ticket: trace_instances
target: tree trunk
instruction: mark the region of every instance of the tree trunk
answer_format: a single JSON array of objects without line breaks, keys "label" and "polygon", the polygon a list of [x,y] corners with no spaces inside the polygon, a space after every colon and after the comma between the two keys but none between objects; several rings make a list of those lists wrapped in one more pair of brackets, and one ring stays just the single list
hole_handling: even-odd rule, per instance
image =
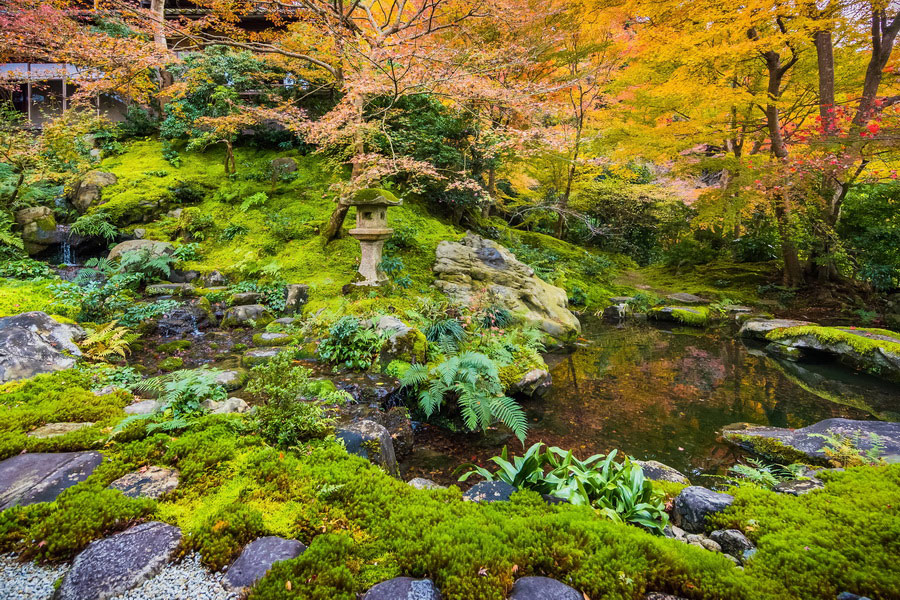
[{"label": "tree trunk", "polygon": [[817,55],[817,61],[819,96],[819,110],[822,127],[826,136],[831,136],[835,130],[835,115],[834,111],[835,103],[834,81],[835,75],[832,36],[831,31],[819,31],[814,34],[814,39]]},{"label": "tree trunk", "polygon": [[566,227],[566,223],[564,211],[567,209],[571,193],[573,183],[577,168],[577,161],[580,155],[580,146],[582,138],[584,119],[584,111],[579,102],[580,107],[577,113],[576,120],[576,133],[572,156],[567,173],[565,189],[559,203],[560,210],[556,226],[555,236],[559,239],[563,239]]},{"label": "tree trunk", "polygon": [[791,287],[798,287],[804,284],[803,269],[799,257],[798,251],[792,239],[788,219],[789,212],[786,205],[786,199],[778,192],[775,197],[775,213],[781,244],[781,252],[784,265],[783,280],[784,285]]},{"label": "tree trunk", "polygon": [[[360,94],[353,98],[355,113],[355,119],[357,123],[357,128],[354,134],[354,161],[351,167],[351,181],[357,179],[361,173],[362,165],[359,159],[365,152],[365,142],[363,133],[364,117],[364,98]],[[344,198],[339,198],[336,206],[329,219],[324,234],[326,244],[340,237],[344,221],[349,210],[350,206],[344,202]]]},{"label": "tree trunk", "polygon": [[324,234],[326,243],[338,238],[340,235],[345,218],[351,205],[345,203],[343,199],[338,199],[336,207],[331,215]]},{"label": "tree trunk", "polygon": [[[165,0],[151,0],[150,9],[155,23],[154,30],[154,44],[164,51],[168,51],[167,40],[165,33]],[[172,74],[164,68],[159,68],[160,84],[160,91],[164,90],[169,87],[174,83],[174,78]],[[166,104],[168,101],[166,95],[161,93],[158,97],[161,112],[163,112]]]}]

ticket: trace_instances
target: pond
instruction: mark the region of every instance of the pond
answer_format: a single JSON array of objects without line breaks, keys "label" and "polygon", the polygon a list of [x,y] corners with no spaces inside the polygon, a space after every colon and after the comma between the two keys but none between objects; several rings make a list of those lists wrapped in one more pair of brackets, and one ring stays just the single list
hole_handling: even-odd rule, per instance
[{"label": "pond", "polygon": [[[900,420],[900,387],[832,364],[794,363],[777,360],[763,352],[763,345],[734,337],[734,333],[692,328],[664,328],[649,324],[609,325],[594,319],[585,319],[584,338],[572,354],[547,356],[554,383],[544,399],[524,403],[530,425],[526,446],[539,441],[573,451],[582,458],[616,448],[636,458],[663,462],[694,478],[723,472],[739,458],[739,452],[717,438],[723,426],[738,422],[797,428],[831,417]],[[460,464],[473,462],[484,465],[507,444],[511,452],[520,453],[523,447],[509,432],[499,429],[482,434],[456,433],[426,423],[417,429],[415,452],[401,466],[407,479],[418,475],[446,484],[457,480],[454,471]]]}]

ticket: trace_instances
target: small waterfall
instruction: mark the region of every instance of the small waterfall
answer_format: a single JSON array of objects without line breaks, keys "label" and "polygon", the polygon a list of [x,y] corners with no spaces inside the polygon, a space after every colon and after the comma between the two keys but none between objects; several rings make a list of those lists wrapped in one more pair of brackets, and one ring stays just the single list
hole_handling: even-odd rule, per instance
[{"label": "small waterfall", "polygon": [[57,229],[60,241],[60,248],[58,258],[58,263],[67,266],[73,266],[76,264],[73,249],[70,242],[70,229],[69,225],[58,225]]}]

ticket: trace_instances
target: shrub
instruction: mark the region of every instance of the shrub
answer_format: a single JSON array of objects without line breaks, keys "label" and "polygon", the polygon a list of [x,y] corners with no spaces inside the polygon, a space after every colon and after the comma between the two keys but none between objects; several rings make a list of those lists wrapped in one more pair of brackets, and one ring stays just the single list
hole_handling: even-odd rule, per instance
[{"label": "shrub", "polygon": [[53,277],[54,273],[50,266],[46,263],[29,258],[23,258],[15,260],[0,260],[0,277],[19,279],[25,280],[34,279],[44,279]]},{"label": "shrub", "polygon": [[369,368],[377,357],[382,341],[381,337],[374,328],[363,328],[359,319],[351,316],[346,316],[341,318],[330,327],[328,336],[319,344],[317,352],[320,358],[332,364],[356,370],[365,370]]}]

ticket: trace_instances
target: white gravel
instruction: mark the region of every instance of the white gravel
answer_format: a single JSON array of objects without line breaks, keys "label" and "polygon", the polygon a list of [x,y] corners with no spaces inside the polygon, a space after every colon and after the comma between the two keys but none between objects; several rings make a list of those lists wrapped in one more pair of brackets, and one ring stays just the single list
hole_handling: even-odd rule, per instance
[{"label": "white gravel", "polygon": [[[221,584],[222,574],[209,572],[200,562],[199,555],[194,553],[177,563],[167,565],[154,577],[146,581],[142,585],[116,597],[115,600],[239,600],[240,593],[226,591]],[[30,562],[22,563],[17,561],[15,555],[0,555],[0,600],[50,600],[54,590],[53,584],[68,571],[69,565],[40,566]]]},{"label": "white gravel", "polygon": [[221,583],[222,573],[212,573],[201,564],[199,554],[193,553],[181,561],[164,567],[156,576],[146,581],[141,585],[125,593],[115,597],[115,600],[238,600],[241,594],[226,592]]},{"label": "white gravel", "polygon": [[0,556],[0,597],[4,600],[42,600],[49,599],[54,591],[54,582],[65,574],[69,568],[68,564],[41,566],[31,562],[20,563],[13,554]]}]

